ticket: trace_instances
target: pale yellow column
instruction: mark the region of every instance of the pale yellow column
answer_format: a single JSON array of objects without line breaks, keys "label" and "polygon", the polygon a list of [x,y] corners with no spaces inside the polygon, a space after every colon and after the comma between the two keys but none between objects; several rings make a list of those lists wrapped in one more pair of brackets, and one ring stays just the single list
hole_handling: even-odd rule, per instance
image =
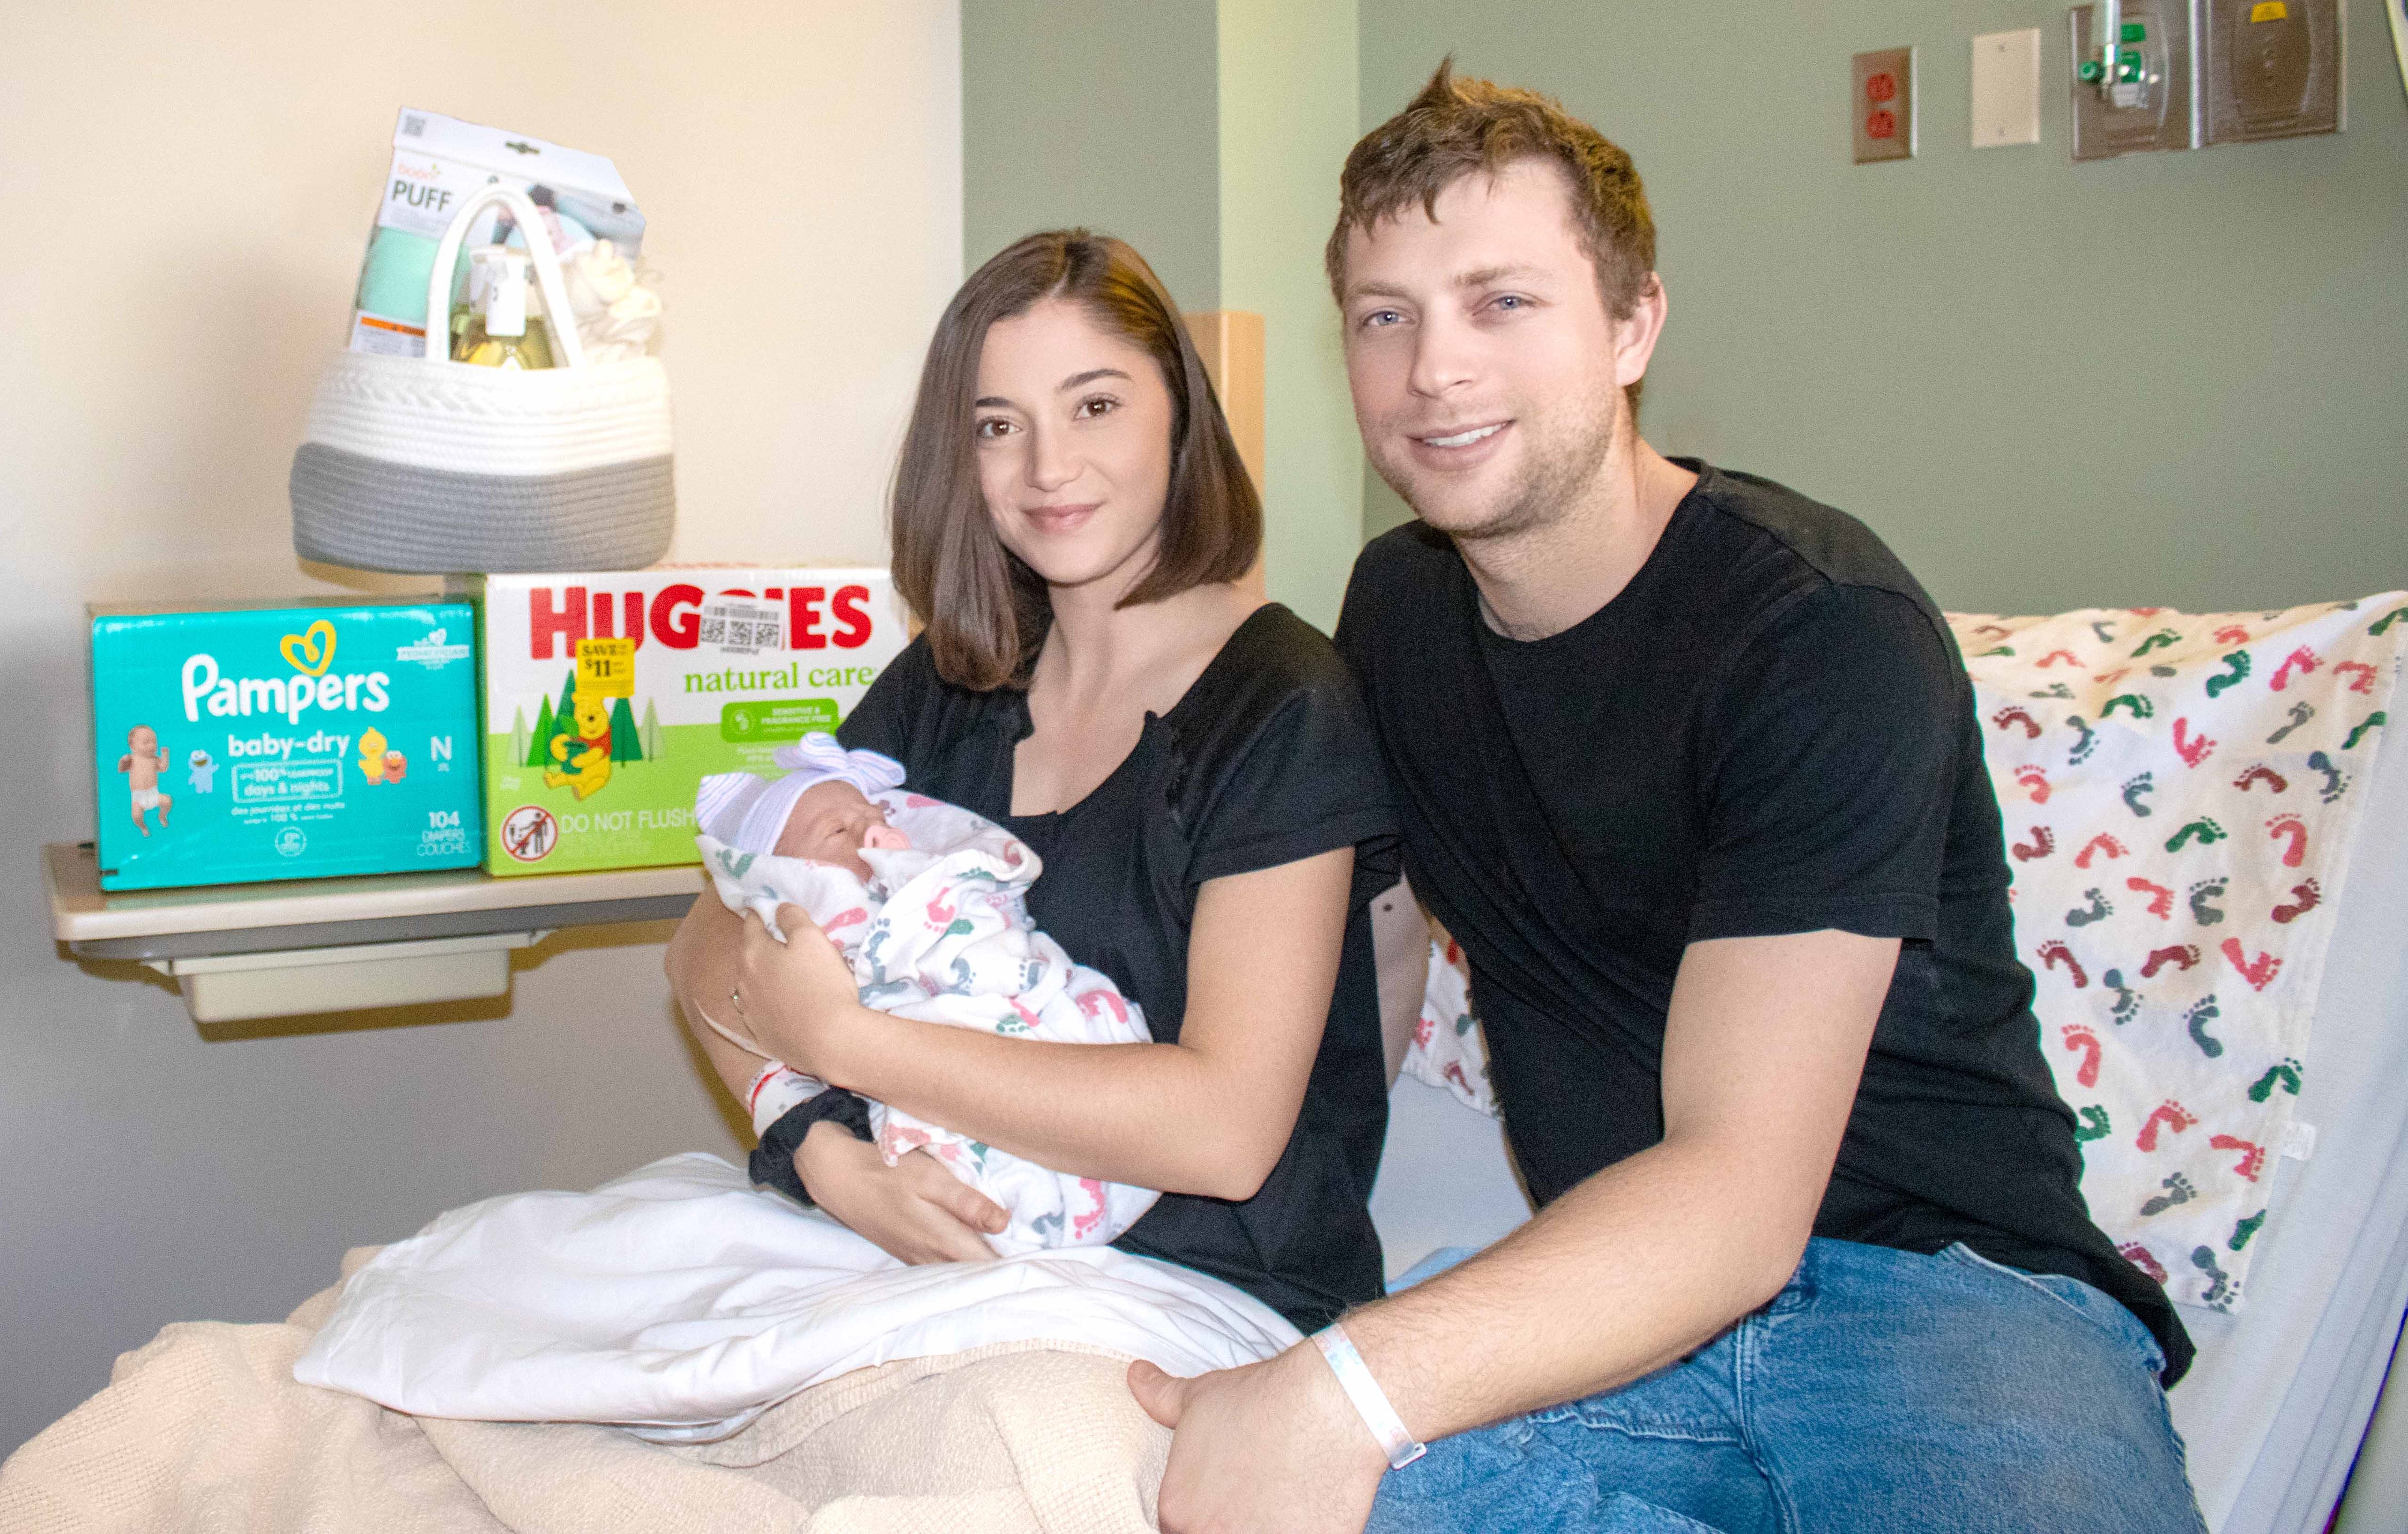
[{"label": "pale yellow column", "polygon": [[[1266,495],[1265,322],[1262,315],[1246,311],[1219,310],[1184,315],[1201,360],[1219,399],[1239,452],[1260,495]],[[1265,591],[1265,568],[1260,557],[1245,580],[1258,596]]]}]

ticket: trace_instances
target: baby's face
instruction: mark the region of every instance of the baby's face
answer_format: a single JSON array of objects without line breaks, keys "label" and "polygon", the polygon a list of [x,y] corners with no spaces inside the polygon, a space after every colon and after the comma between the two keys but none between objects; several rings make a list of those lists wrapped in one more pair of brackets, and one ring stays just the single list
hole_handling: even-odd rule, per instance
[{"label": "baby's face", "polygon": [[774,848],[774,855],[798,858],[843,867],[866,881],[873,872],[860,853],[865,847],[901,851],[911,846],[908,836],[888,824],[883,810],[870,802],[858,788],[838,779],[815,784],[799,797]]}]

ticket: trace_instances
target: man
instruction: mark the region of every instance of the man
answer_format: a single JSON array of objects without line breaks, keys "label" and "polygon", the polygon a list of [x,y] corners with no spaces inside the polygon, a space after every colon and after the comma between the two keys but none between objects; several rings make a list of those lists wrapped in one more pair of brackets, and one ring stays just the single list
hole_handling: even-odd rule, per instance
[{"label": "man", "polygon": [[1356,565],[1338,638],[1363,683],[1398,800],[1410,882],[1469,953],[1512,1142],[1541,1212],[1493,1249],[1266,1364],[1181,1382],[1133,1365],[1139,1400],[1177,1431],[1160,1503],[1168,1530],[1694,1529],[2199,1530],[2163,1393],[2191,1348],[2163,1293],[2114,1252],[2081,1203],[2072,1118],[2051,1086],[2013,938],[2000,823],[1961,661],[1929,597],[1862,524],[1768,481],[1660,456],[1636,436],[1637,392],[1667,314],[1646,202],[1628,156],[1544,97],[1452,77],[1448,67],[1349,156],[1328,260],[1366,451],[1419,519],[1369,545]]}]

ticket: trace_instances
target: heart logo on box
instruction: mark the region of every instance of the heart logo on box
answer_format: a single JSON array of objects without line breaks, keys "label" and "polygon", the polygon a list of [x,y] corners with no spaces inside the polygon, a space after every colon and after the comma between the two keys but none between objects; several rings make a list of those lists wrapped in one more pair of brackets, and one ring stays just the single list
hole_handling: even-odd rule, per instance
[{"label": "heart logo on box", "polygon": [[313,624],[301,635],[286,635],[280,640],[282,657],[298,671],[310,677],[322,676],[330,667],[336,645],[336,631],[331,622],[322,619]]},{"label": "heart logo on box", "polygon": [[424,641],[428,646],[442,647],[448,642],[448,628],[438,627],[428,632]]}]

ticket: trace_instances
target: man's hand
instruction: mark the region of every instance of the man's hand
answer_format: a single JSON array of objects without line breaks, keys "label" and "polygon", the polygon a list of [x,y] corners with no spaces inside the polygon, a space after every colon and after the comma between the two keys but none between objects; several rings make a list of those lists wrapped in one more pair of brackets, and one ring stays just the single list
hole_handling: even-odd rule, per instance
[{"label": "man's hand", "polygon": [[987,1260],[996,1255],[979,1234],[1000,1232],[1007,1224],[1005,1211],[956,1177],[924,1150],[913,1150],[890,1168],[874,1144],[858,1139],[845,1126],[824,1121],[812,1125],[796,1155],[796,1168],[813,1200],[830,1215],[908,1265]]},{"label": "man's hand", "polygon": [[1315,1347],[1307,1341],[1267,1362],[1182,1380],[1140,1359],[1128,1368],[1128,1387],[1145,1412],[1175,1434],[1159,1498],[1159,1525],[1166,1534],[1361,1534],[1386,1465],[1383,1455]]}]

